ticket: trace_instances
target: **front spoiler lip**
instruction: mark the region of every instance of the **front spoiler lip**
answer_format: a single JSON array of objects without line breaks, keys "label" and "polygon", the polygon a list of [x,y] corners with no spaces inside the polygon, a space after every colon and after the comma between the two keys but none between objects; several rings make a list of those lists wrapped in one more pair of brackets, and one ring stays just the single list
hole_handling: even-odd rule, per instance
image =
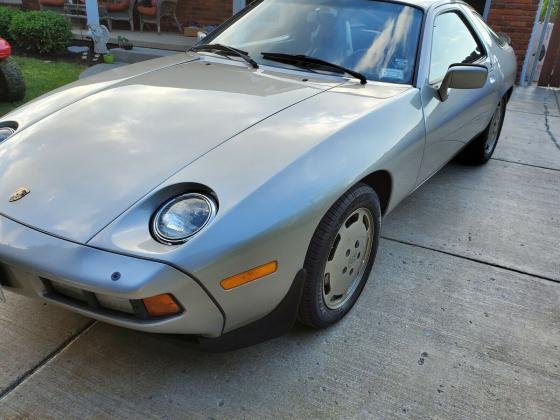
[{"label": "front spoiler lip", "polygon": [[[0,261],[6,265],[13,274],[12,284],[3,287],[17,293],[48,300],[76,312],[110,323],[125,327],[149,332],[166,333],[191,334],[215,337],[221,335],[225,324],[225,318],[223,312],[208,293],[194,278],[183,271],[163,262],[122,255],[61,239],[21,224],[6,217],[0,215]],[[140,321],[100,313],[49,298],[41,278],[62,283],[94,293],[102,293],[133,300],[140,299],[164,293],[172,293],[185,309],[184,313],[170,318]],[[111,280],[111,275],[116,272],[122,273],[118,281]]]},{"label": "front spoiler lip", "polygon": [[[118,250],[108,250],[90,244],[89,242],[92,238],[84,244],[72,240],[29,225],[2,213],[0,213],[0,218],[4,218],[16,224],[45,235],[54,238],[80,246],[84,246],[93,249],[114,254],[141,260],[150,261],[166,265],[184,274],[197,283],[199,287],[203,289],[206,294],[217,307],[224,319],[222,330],[222,334],[226,324],[226,314],[224,309],[203,283],[196,276],[182,268],[170,262],[155,258],[149,258],[117,251]],[[1,252],[0,254],[0,261],[1,259]]]}]

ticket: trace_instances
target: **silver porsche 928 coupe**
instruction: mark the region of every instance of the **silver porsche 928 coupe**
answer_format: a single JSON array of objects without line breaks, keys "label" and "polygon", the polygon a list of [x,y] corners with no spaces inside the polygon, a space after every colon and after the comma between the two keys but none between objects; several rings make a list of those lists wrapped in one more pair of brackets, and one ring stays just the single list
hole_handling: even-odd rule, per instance
[{"label": "silver porsche 928 coupe", "polygon": [[516,60],[505,36],[495,34],[469,6],[459,1],[295,0],[261,0],[243,10],[186,53],[120,68],[67,86],[6,115],[0,122],[0,234],[1,288],[56,303],[68,309],[116,325],[150,332],[194,335],[209,349],[232,349],[288,332],[296,319],[319,329],[333,324],[346,315],[358,299],[375,261],[382,217],[456,155],[469,164],[484,164],[494,152],[516,74]]}]

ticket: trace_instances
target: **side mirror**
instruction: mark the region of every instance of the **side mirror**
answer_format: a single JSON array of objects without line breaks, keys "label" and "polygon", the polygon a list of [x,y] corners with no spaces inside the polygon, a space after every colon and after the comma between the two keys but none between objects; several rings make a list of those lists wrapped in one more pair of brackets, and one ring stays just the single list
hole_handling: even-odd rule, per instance
[{"label": "side mirror", "polygon": [[498,36],[504,40],[504,42],[505,42],[511,46],[512,46],[512,40],[510,36],[502,32],[501,32],[497,34],[499,35]]},{"label": "side mirror", "polygon": [[198,31],[197,34],[197,42],[203,40],[207,35],[208,34],[204,31]]},{"label": "side mirror", "polygon": [[483,87],[486,83],[488,76],[488,70],[486,67],[478,65],[464,65],[463,64],[450,66],[447,73],[438,89],[438,93],[442,102],[448,100],[449,90],[450,88],[459,89],[478,89]]}]

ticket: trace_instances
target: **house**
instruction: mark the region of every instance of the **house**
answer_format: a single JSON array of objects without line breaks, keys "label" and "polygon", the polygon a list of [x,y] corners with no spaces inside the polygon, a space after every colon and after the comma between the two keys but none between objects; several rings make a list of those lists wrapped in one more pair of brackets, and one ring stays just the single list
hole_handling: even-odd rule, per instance
[{"label": "house", "polygon": [[[480,14],[486,18],[495,31],[505,33],[511,37],[518,61],[518,69],[522,69],[529,44],[537,11],[539,7],[539,0],[467,0]],[[237,11],[245,6],[245,0],[179,0],[178,12],[180,20],[184,22],[192,21],[204,24],[213,24],[220,23]]]},{"label": "house", "polygon": [[[510,36],[517,55],[519,69],[523,69],[535,21],[536,15],[542,0],[466,0],[486,19],[496,32],[503,32]],[[181,24],[186,25],[193,23],[203,26],[220,24],[246,5],[246,0],[178,0],[177,9],[177,15]],[[24,8],[37,8],[39,0],[0,0],[2,3],[7,2],[11,4],[22,3]],[[173,26],[169,26],[169,30],[173,30]]]}]

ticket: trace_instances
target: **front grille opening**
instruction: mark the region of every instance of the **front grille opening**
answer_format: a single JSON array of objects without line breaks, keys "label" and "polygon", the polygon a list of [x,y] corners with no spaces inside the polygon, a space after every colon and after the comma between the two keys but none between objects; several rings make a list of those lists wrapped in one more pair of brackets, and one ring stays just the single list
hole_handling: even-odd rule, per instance
[{"label": "front grille opening", "polygon": [[130,300],[116,297],[108,295],[96,293],[95,295],[101,307],[114,311],[126,313],[131,315],[135,314],[134,308]]},{"label": "front grille opening", "polygon": [[130,300],[109,295],[90,292],[79,288],[42,278],[41,278],[46,290],[45,297],[71,305],[80,307],[96,313],[140,320],[145,320],[149,318],[145,306],[141,300]]},{"label": "front grille opening", "polygon": [[62,296],[75,301],[81,305],[87,306],[91,303],[87,300],[93,298],[90,293],[84,291],[80,289],[74,287],[63,285],[59,283],[51,282],[51,287],[53,292],[58,295]]}]

